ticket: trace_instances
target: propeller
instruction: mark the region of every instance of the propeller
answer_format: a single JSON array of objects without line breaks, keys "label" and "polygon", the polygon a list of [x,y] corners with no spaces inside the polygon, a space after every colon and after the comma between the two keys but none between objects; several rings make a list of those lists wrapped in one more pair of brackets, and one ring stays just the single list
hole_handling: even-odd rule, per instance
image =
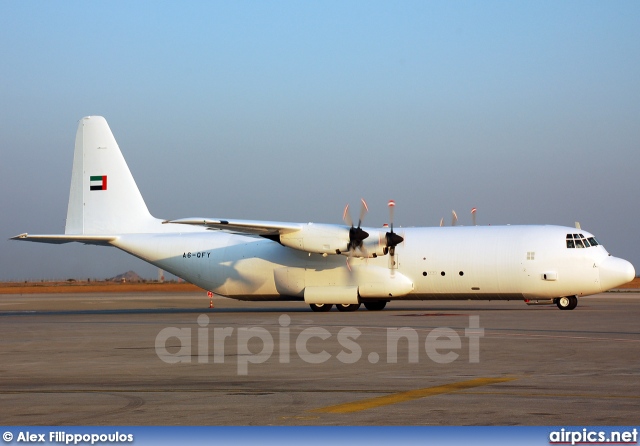
[{"label": "propeller", "polygon": [[350,226],[349,233],[349,241],[347,247],[348,253],[349,251],[351,257],[358,248],[364,253],[363,244],[364,240],[368,238],[369,234],[361,228],[361,225],[364,217],[368,211],[368,207],[364,199],[360,199],[362,204],[357,227],[354,227],[353,221],[349,213],[349,205],[347,204],[344,210],[343,219],[348,226]]},{"label": "propeller", "polygon": [[404,241],[403,237],[395,233],[393,229],[393,219],[395,204],[395,200],[390,200],[388,204],[389,209],[390,213],[390,231],[385,234],[386,243],[386,247],[390,255],[394,257],[395,251],[395,247]]}]

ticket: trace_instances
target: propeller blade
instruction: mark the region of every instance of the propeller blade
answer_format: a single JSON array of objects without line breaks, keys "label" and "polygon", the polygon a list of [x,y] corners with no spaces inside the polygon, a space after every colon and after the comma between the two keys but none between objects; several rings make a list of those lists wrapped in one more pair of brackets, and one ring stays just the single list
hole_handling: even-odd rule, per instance
[{"label": "propeller blade", "polygon": [[350,216],[349,211],[349,205],[348,203],[345,207],[343,214],[343,221],[349,226],[353,227],[353,222]]},{"label": "propeller blade", "polygon": [[364,218],[364,217],[368,211],[368,206],[365,200],[361,198],[361,202],[362,204],[359,218],[358,227],[359,229],[360,227],[362,222]]},{"label": "propeller blade", "polygon": [[452,210],[452,225],[450,226],[455,226],[458,219],[458,217],[455,211],[456,210]]},{"label": "propeller blade", "polygon": [[444,218],[441,218],[439,226],[442,227],[444,226]]},{"label": "propeller blade", "polygon": [[349,212],[349,204],[346,205],[343,214],[343,219],[348,226],[350,226],[349,233],[349,239],[347,247],[347,251],[349,251],[350,255],[358,248],[362,249],[363,243],[364,240],[369,237],[369,233],[360,228],[364,217],[368,209],[368,207],[364,199],[361,199],[362,206],[359,219],[358,226],[354,227],[353,221]]},{"label": "propeller blade", "polygon": [[390,214],[390,231],[385,234],[386,247],[388,248],[388,251],[391,256],[394,256],[395,252],[395,246],[396,246],[404,241],[403,237],[395,233],[393,229],[393,217],[395,205],[395,201],[391,199],[388,203]]}]

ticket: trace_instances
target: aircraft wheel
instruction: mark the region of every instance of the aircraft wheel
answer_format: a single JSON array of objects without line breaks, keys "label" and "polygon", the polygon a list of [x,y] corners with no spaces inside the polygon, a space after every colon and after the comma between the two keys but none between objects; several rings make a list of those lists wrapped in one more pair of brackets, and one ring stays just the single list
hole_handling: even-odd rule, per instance
[{"label": "aircraft wheel", "polygon": [[360,304],[359,303],[357,304],[337,304],[336,307],[339,311],[345,312],[349,312],[358,310],[360,308]]},{"label": "aircraft wheel", "polygon": [[556,300],[556,304],[560,310],[571,310],[575,308],[576,308],[578,302],[577,301],[577,297],[575,296],[563,296],[565,297],[561,297]]},{"label": "aircraft wheel", "polygon": [[331,310],[332,305],[330,304],[310,304],[310,308],[315,312],[327,312]]},{"label": "aircraft wheel", "polygon": [[364,305],[367,310],[374,311],[380,311],[384,309],[386,305],[387,301],[373,301],[371,302],[365,302]]}]

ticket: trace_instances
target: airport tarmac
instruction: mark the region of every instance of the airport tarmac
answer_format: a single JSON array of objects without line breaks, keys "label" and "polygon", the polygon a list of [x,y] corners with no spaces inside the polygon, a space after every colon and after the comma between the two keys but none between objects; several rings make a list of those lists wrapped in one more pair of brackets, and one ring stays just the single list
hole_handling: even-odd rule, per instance
[{"label": "airport tarmac", "polygon": [[215,297],[213,310],[204,294],[126,294],[0,295],[0,424],[13,425],[636,425],[640,411],[640,293],[606,293],[581,300],[573,312],[515,302],[438,301],[434,302],[391,302],[384,311],[313,313],[304,303],[242,302]]}]

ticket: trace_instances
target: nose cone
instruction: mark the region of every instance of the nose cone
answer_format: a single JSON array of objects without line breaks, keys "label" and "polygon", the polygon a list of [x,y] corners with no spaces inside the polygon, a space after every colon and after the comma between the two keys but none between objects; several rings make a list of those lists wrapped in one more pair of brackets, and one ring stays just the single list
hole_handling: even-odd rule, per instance
[{"label": "nose cone", "polygon": [[632,281],[635,277],[635,270],[632,264],[626,260],[614,257],[607,257],[598,268],[599,269],[600,283],[602,291],[605,291],[622,285]]}]

